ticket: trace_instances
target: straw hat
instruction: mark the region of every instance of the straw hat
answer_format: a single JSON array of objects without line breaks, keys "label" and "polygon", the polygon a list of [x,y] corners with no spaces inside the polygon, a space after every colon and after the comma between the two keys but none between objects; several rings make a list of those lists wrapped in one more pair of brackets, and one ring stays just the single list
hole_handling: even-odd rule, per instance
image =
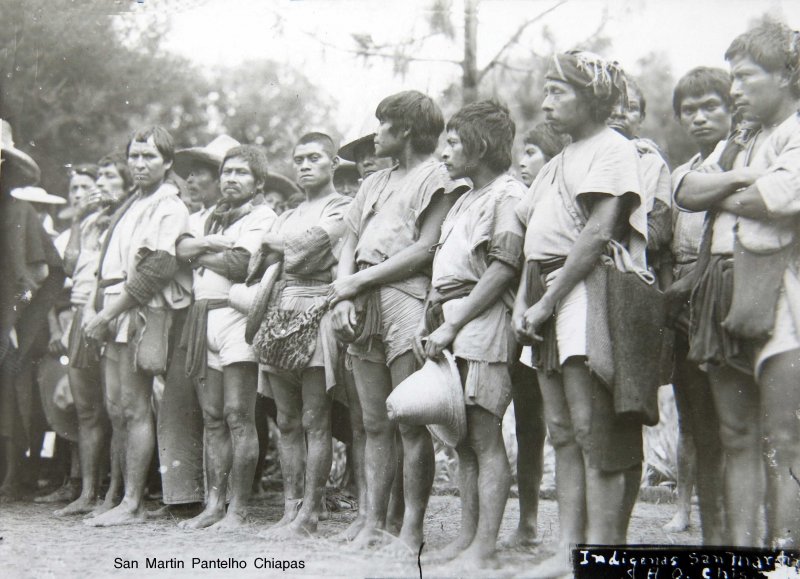
[{"label": "straw hat", "polygon": [[27,187],[16,188],[11,191],[11,196],[17,199],[30,202],[57,205],[63,205],[67,203],[65,198],[47,193],[43,188],[34,186],[25,186]]},{"label": "straw hat", "polygon": [[247,314],[247,319],[245,333],[245,339],[248,344],[252,344],[254,338],[260,327],[267,309],[271,292],[282,271],[282,262],[278,262],[268,267],[258,285],[258,290]]},{"label": "straw hat", "polygon": [[8,121],[0,119],[0,154],[3,160],[9,162],[7,166],[0,169],[0,172],[8,171],[14,168],[19,170],[23,179],[19,184],[32,185],[38,183],[41,176],[41,171],[38,165],[32,157],[15,147],[13,139],[12,128]]},{"label": "straw hat", "polygon": [[285,199],[294,193],[301,192],[301,190],[296,183],[283,175],[278,173],[269,173],[266,178],[265,184],[263,190],[265,193],[272,192],[279,192]]},{"label": "straw hat", "polygon": [[[355,154],[356,150],[362,146],[367,145],[374,147],[374,141],[375,133],[373,132],[360,137],[347,143],[340,148],[338,152],[338,156],[348,161],[355,162],[356,158]],[[372,124],[375,124],[373,120]]]},{"label": "straw hat", "polygon": [[260,285],[256,285],[248,286],[242,282],[231,286],[228,299],[231,307],[243,314],[247,315],[254,302],[258,292]]},{"label": "straw hat", "polygon": [[410,424],[428,425],[429,430],[446,444],[454,447],[464,439],[467,429],[465,404],[460,376],[453,355],[445,349],[441,358],[427,360],[421,369],[411,375],[395,388],[386,401],[387,412],[390,419]]},{"label": "straw hat", "polygon": [[63,389],[69,390],[68,379],[68,369],[59,359],[51,355],[45,355],[39,363],[37,371],[37,379],[39,386],[41,400],[47,422],[56,434],[73,442],[77,442],[78,430],[77,414],[73,404],[64,409],[56,403],[55,396],[56,392]]},{"label": "straw hat", "polygon": [[173,166],[173,170],[183,179],[187,178],[192,164],[198,162],[213,167],[217,174],[220,170],[222,162],[227,152],[235,147],[240,146],[239,142],[231,137],[223,134],[217,137],[204,147],[195,147],[178,150],[175,154]]}]

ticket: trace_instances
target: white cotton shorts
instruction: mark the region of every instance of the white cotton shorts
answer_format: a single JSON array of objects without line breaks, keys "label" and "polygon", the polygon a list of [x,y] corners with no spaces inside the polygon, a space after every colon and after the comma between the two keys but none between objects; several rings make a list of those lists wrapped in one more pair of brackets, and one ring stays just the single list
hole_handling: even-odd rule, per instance
[{"label": "white cotton shorts", "polygon": [[800,336],[798,336],[797,315],[797,307],[791,307],[797,303],[796,299],[791,300],[795,303],[790,303],[788,295],[795,299],[793,288],[787,288],[785,284],[777,301],[775,324],[771,337],[757,353],[755,364],[755,378],[759,379],[765,361],[771,357],[796,349],[800,349]]},{"label": "white cotton shorts", "polygon": [[209,368],[220,371],[226,366],[235,363],[246,362],[257,363],[257,357],[252,347],[245,340],[246,316],[229,307],[209,310],[207,328],[207,360]]},{"label": "white cotton shorts", "polygon": [[587,356],[587,342],[586,338],[587,326],[588,298],[587,290],[584,281],[580,281],[567,296],[560,301],[557,308],[556,329],[556,334],[559,356],[559,362],[562,366],[566,360],[573,356]]}]

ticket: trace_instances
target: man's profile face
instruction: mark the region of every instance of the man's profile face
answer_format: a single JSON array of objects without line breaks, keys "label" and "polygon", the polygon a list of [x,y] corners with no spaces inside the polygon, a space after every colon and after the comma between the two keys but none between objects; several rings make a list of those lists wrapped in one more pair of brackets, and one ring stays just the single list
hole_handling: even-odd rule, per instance
[{"label": "man's profile face", "polygon": [[219,194],[219,179],[215,170],[210,166],[204,163],[194,162],[190,165],[186,180],[188,193],[191,201],[205,205],[213,204],[216,200]]},{"label": "man's profile face", "polygon": [[165,161],[155,144],[152,135],[146,142],[134,141],[130,144],[128,155],[128,162],[134,182],[139,188],[147,190],[160,185],[166,176],[173,163]]},{"label": "man's profile face", "polygon": [[449,174],[452,179],[457,179],[465,177],[469,177],[469,166],[476,167],[475,159],[470,159],[467,155],[462,141],[458,132],[454,130],[450,130],[447,134],[446,139],[446,145],[442,153],[442,159]]},{"label": "man's profile face", "polygon": [[739,112],[746,118],[763,123],[770,123],[783,98],[786,87],[785,80],[780,74],[767,71],[747,56],[737,56],[730,61],[732,79],[731,94],[735,108]]},{"label": "man's profile face", "polygon": [[679,109],[679,121],[682,127],[700,147],[714,146],[728,135],[731,125],[731,115],[722,97],[714,91],[698,96],[687,96],[682,99]]},{"label": "man's profile face", "polygon": [[230,202],[235,205],[245,202],[254,196],[257,190],[258,184],[249,165],[245,159],[240,157],[231,157],[224,162],[220,174],[220,187],[224,200]]},{"label": "man's profile face", "polygon": [[573,135],[580,127],[586,124],[591,120],[589,107],[588,103],[581,99],[574,87],[568,83],[549,79],[544,85],[544,100],[542,104],[542,109],[545,114],[545,120],[556,133]]},{"label": "man's profile face", "polygon": [[526,143],[519,163],[520,171],[520,178],[527,187],[530,187],[536,176],[546,162],[545,157],[541,149],[532,143]]},{"label": "man's profile face", "polygon": [[379,121],[379,124],[374,138],[375,154],[381,157],[399,157],[402,152],[405,145],[405,140],[401,134],[393,132],[393,126],[391,121],[387,120]]},{"label": "man's profile face", "polygon": [[295,147],[293,158],[294,167],[297,181],[304,191],[316,191],[328,183],[332,181],[334,171],[339,162],[335,158],[331,158],[322,143],[310,142],[304,144],[300,144]]}]

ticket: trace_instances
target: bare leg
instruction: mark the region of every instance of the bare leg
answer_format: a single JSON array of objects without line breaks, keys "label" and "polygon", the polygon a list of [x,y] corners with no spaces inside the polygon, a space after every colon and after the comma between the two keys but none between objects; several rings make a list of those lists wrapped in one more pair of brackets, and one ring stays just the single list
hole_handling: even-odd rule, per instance
[{"label": "bare leg", "polygon": [[192,529],[201,529],[209,527],[222,519],[225,515],[225,506],[228,477],[231,466],[231,440],[223,416],[224,399],[223,388],[223,373],[208,367],[205,382],[196,384],[197,397],[203,413],[204,429],[204,450],[208,496],[204,510],[197,516],[179,523],[179,528]]},{"label": "bare leg", "polygon": [[55,516],[89,513],[96,507],[99,493],[100,465],[100,455],[106,435],[106,420],[103,403],[103,391],[98,367],[84,369],[69,368],[69,382],[76,408],[79,428],[78,437],[79,458],[82,487],[81,495],[72,503],[55,512]]},{"label": "bare leg", "polygon": [[456,557],[463,551],[469,547],[475,537],[478,525],[479,513],[479,467],[478,458],[472,444],[471,436],[456,448],[458,460],[459,491],[461,510],[461,520],[459,534],[456,539],[441,549],[431,552],[429,556],[425,557],[426,562],[432,563],[448,561]]},{"label": "bare leg", "polygon": [[555,451],[555,470],[560,532],[560,541],[555,554],[541,563],[533,569],[532,576],[553,577],[571,573],[568,548],[571,544],[586,543],[586,478],[583,453],[576,440],[573,424],[564,384],[565,375],[556,373],[548,376],[545,372],[538,371],[538,378],[543,398],[545,415],[550,439]]},{"label": "bare leg", "polygon": [[348,455],[348,460],[353,459],[353,470],[358,491],[358,513],[356,519],[338,537],[347,541],[352,541],[364,525],[367,511],[367,485],[365,460],[366,444],[366,435],[363,422],[362,411],[352,372],[344,370],[344,379],[347,396],[352,432],[352,438],[351,451]]},{"label": "bare leg", "polygon": [[[426,427],[401,424],[399,428],[402,437],[403,457],[403,486],[405,502],[405,508],[402,527],[398,538],[415,558],[423,541],[423,529],[424,517],[433,484],[435,464],[431,435]],[[412,352],[407,352],[394,360],[390,367],[393,388],[397,386],[416,370],[416,362]],[[387,413],[384,405],[382,412]]]},{"label": "bare leg", "polygon": [[224,412],[225,422],[230,433],[232,453],[232,462],[227,486],[230,490],[230,503],[225,517],[211,528],[217,530],[232,530],[245,525],[258,452],[258,444],[255,426],[255,400],[257,392],[257,376],[258,368],[255,363],[234,363],[223,368],[224,392]]},{"label": "bare leg", "polygon": [[[124,422],[119,402],[118,378],[109,378],[110,373],[116,377],[117,367],[116,363],[104,356],[101,360],[101,368],[102,386],[105,408],[111,424],[111,434],[109,446],[109,452],[110,482],[103,502],[84,518],[91,518],[110,510],[119,504],[124,493],[124,475],[123,470],[125,449]],[[117,385],[115,392],[109,392],[109,383]],[[112,403],[112,394],[116,397]]]},{"label": "bare leg", "polygon": [[263,475],[269,443],[269,429],[268,418],[265,406],[266,397],[257,394],[256,400],[255,413],[255,420],[259,451],[254,476],[252,490],[252,494],[254,498],[258,498],[264,495],[262,484]]},{"label": "bare leg", "polygon": [[515,362],[511,376],[518,448],[517,459],[517,474],[520,512],[518,528],[514,533],[501,542],[501,546],[506,548],[531,547],[539,543],[537,532],[539,493],[543,472],[544,447],[546,435],[542,395],[535,371],[519,362]]},{"label": "bare leg", "polygon": [[726,544],[748,547],[758,547],[757,524],[758,512],[763,500],[763,468],[761,452],[761,434],[759,426],[759,394],[752,378],[728,367],[709,368],[709,378],[720,422],[720,436],[725,457],[724,488],[728,535],[725,539]]},{"label": "bare leg", "polygon": [[392,389],[392,376],[386,366],[353,357],[353,371],[359,399],[361,403],[364,429],[366,433],[365,458],[367,485],[367,508],[366,519],[362,528],[353,541],[353,547],[358,550],[383,541],[389,495],[395,473],[395,438],[396,428],[388,419],[385,406],[386,400]]},{"label": "bare leg", "polygon": [[776,549],[793,549],[800,545],[800,540],[797,536],[800,531],[800,387],[800,349],[770,357],[765,363],[760,380],[762,399],[762,421],[765,439],[765,457],[767,477],[767,544]]},{"label": "bare leg", "polygon": [[470,445],[475,450],[478,464],[477,488],[478,492],[478,515],[476,532],[470,545],[453,563],[468,569],[496,566],[496,542],[511,483],[511,476],[502,433],[502,420],[479,406],[467,406],[467,414]]},{"label": "bare leg", "polygon": [[147,474],[153,455],[155,443],[155,431],[151,403],[153,381],[151,377],[133,370],[130,347],[126,344],[118,346],[119,359],[117,367],[126,436],[125,447],[125,463],[124,468],[126,484],[125,495],[120,505],[105,513],[84,521],[89,526],[111,526],[144,522],[146,518],[144,506],[144,493]]},{"label": "bare leg", "polygon": [[[689,428],[694,444],[695,452],[695,474],[703,541],[704,545],[724,545],[722,494],[723,485],[722,452],[719,421],[707,374],[686,359],[684,353],[677,368],[676,381],[681,384],[682,392],[687,395],[688,409],[683,414],[682,421],[690,423]],[[676,346],[676,357],[682,355]],[[684,345],[684,352],[688,350],[688,345]],[[679,405],[678,412],[682,413]]]},{"label": "bare leg", "polygon": [[312,368],[303,372],[302,382],[302,427],[307,443],[307,457],[305,467],[305,484],[302,505],[296,517],[286,528],[289,533],[302,536],[316,533],[319,519],[321,513],[324,488],[330,472],[332,459],[331,432],[331,400],[327,393],[323,368]]},{"label": "bare leg", "polygon": [[395,439],[396,456],[395,461],[395,474],[391,489],[387,513],[386,531],[397,537],[400,533],[402,528],[405,510],[403,465],[404,457],[402,439],[400,431],[398,429]]}]

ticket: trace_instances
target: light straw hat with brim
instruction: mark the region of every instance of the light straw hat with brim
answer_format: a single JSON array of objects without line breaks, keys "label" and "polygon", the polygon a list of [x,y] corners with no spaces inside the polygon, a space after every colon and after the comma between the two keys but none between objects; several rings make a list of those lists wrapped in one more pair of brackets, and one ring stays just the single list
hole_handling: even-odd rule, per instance
[{"label": "light straw hat with brim", "polygon": [[358,148],[364,145],[370,145],[374,150],[374,141],[375,133],[371,133],[360,137],[347,143],[340,148],[338,152],[339,157],[348,161],[355,162],[356,158],[355,153]]},{"label": "light straw hat with brim", "polygon": [[11,191],[11,196],[17,199],[30,202],[54,205],[63,205],[67,203],[65,198],[47,193],[43,188],[34,186],[25,186],[27,187],[16,188]]},{"label": "light straw hat with brim", "polygon": [[12,128],[8,121],[0,119],[0,156],[3,161],[2,166],[0,166],[0,176],[4,173],[8,174],[12,171],[19,171],[18,185],[33,185],[39,182],[41,175],[41,171],[38,165],[31,156],[15,147],[13,139]]},{"label": "light straw hat with brim", "polygon": [[173,166],[173,170],[183,179],[187,178],[193,163],[201,163],[209,166],[213,168],[218,175],[223,159],[228,151],[235,147],[240,146],[238,141],[227,135],[220,135],[203,147],[194,147],[178,150],[175,154]]},{"label": "light straw hat with brim", "polygon": [[407,377],[387,398],[386,405],[389,418],[399,422],[415,425],[427,425],[430,431],[447,445],[455,447],[465,438],[467,430],[466,411],[460,376],[452,353],[445,349],[440,358],[427,360],[421,369]]}]

